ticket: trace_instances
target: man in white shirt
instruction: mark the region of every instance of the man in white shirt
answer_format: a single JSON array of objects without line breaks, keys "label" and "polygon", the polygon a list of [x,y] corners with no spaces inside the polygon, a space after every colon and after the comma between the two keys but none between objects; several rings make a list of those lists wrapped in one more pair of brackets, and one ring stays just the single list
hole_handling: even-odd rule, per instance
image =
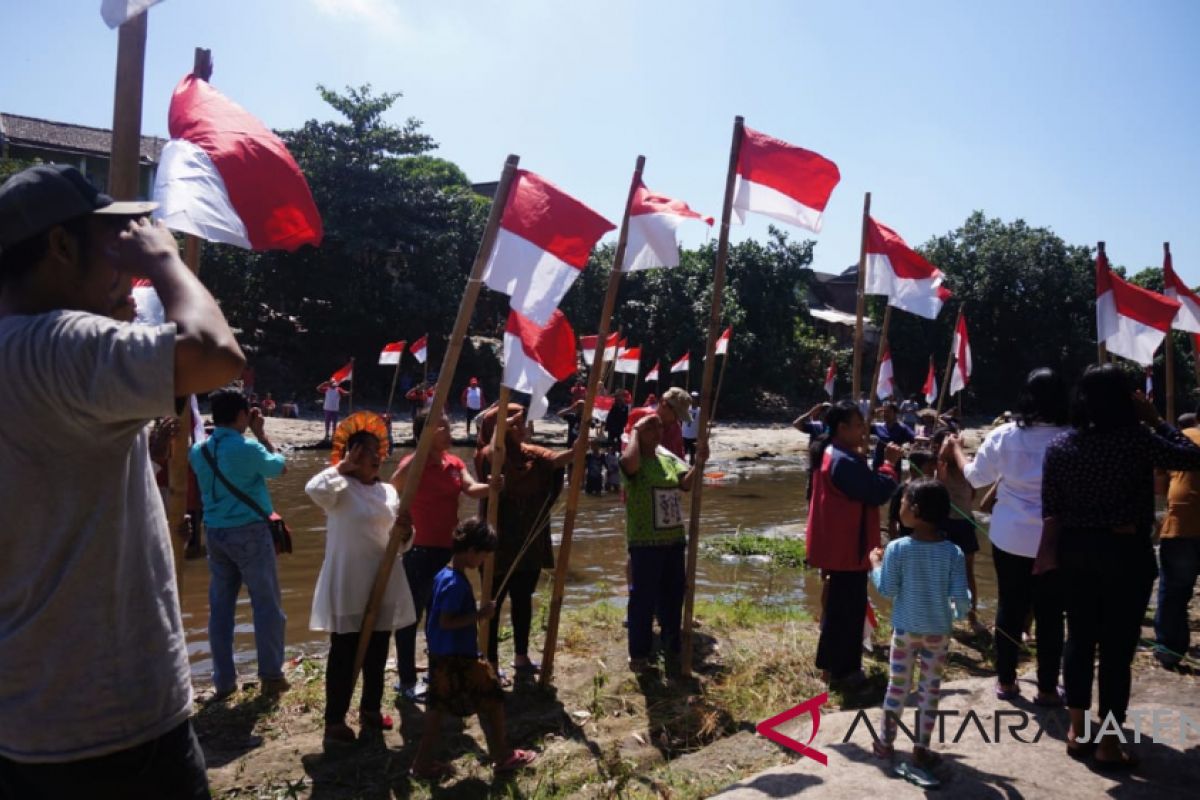
[{"label": "man in white shirt", "polygon": [[350,394],[336,381],[331,380],[324,382],[317,387],[317,391],[323,395],[323,406],[325,431],[324,436],[325,440],[330,440],[333,432],[337,426],[340,409],[341,397]]},{"label": "man in white shirt", "polygon": [[470,437],[472,421],[478,416],[485,406],[485,398],[477,377],[471,377],[461,396],[461,403],[467,413],[466,432]]}]

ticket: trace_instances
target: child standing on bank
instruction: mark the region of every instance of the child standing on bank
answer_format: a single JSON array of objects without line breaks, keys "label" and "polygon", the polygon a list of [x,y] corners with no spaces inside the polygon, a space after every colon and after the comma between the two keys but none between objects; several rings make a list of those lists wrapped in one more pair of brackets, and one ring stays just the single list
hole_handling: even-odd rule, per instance
[{"label": "child standing on bank", "polygon": [[611,447],[605,455],[605,488],[607,492],[616,492],[620,490],[620,481],[619,452],[617,448]]},{"label": "child standing on bank", "polygon": [[603,494],[604,486],[605,457],[601,447],[601,442],[593,439],[590,443],[590,449],[585,458],[585,490],[587,494],[597,496]]},{"label": "child standing on bank", "polygon": [[940,694],[940,684],[954,618],[964,616],[970,605],[963,552],[939,532],[950,511],[949,493],[938,480],[920,479],[907,484],[901,503],[900,516],[903,524],[912,530],[911,535],[889,542],[886,551],[877,548],[871,552],[872,580],[882,595],[893,600],[893,635],[890,658],[889,683],[883,703],[883,738],[874,744],[875,754],[881,758],[893,758],[898,721],[914,678],[914,669],[919,663],[917,741],[914,747],[914,763],[925,770],[939,761],[929,748]]},{"label": "child standing on bank", "polygon": [[412,776],[437,781],[452,774],[453,766],[433,760],[433,751],[441,735],[441,723],[444,713],[462,717],[477,713],[486,736],[494,773],[498,775],[515,771],[532,763],[537,757],[536,752],[511,749],[506,736],[502,690],[497,676],[489,662],[479,656],[476,624],[495,615],[495,603],[489,602],[477,610],[473,589],[466,575],[466,570],[477,570],[488,554],[496,550],[498,536],[485,521],[477,518],[461,522],[454,532],[451,562],[435,577],[427,620],[426,634],[429,657],[429,682],[423,734],[411,768]]}]

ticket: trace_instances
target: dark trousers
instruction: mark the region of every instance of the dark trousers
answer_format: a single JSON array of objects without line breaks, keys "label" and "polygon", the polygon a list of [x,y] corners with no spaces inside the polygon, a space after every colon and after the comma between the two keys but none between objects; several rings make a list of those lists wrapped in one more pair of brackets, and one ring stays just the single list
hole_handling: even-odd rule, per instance
[{"label": "dark trousers", "polygon": [[403,554],[403,564],[413,600],[416,616],[413,624],[396,631],[397,665],[400,683],[404,685],[416,684],[417,679],[415,660],[416,636],[424,612],[429,606],[434,578],[450,561],[451,549],[415,546]]},{"label": "dark trousers", "polygon": [[[532,618],[532,597],[535,592],[541,574],[540,570],[520,570],[514,571],[504,589],[495,599],[496,611],[488,630],[487,657],[494,664],[498,663],[499,622],[502,609],[506,598],[511,599],[511,619],[513,630],[514,652],[516,656],[527,656]],[[498,574],[495,579],[499,580],[504,577]]]},{"label": "dark trousers", "polygon": [[1200,572],[1200,538],[1165,538],[1160,541],[1159,554],[1159,582],[1154,626],[1157,642],[1162,649],[1157,656],[1167,664],[1178,663],[1181,656],[1185,656],[1190,645],[1190,634],[1187,609],[1193,594],[1195,582]]},{"label": "dark trousers", "polygon": [[[344,723],[350,705],[355,683],[354,666],[359,637],[359,632],[341,634],[331,633],[331,645],[327,662],[325,724]],[[384,684],[384,673],[390,642],[389,631],[375,631],[371,635],[362,671],[363,687],[359,706],[360,710],[378,712],[381,708]]]},{"label": "dark trousers", "polygon": [[862,669],[863,624],[866,616],[868,572],[863,571],[826,571],[828,592],[825,604],[816,656],[817,669],[827,670],[833,679],[843,678]]},{"label": "dark trousers", "polygon": [[1037,575],[1033,574],[1034,559],[1012,554],[994,545],[992,550],[998,588],[998,607],[996,624],[999,634],[995,639],[997,679],[1001,684],[1010,685],[1015,682],[1018,657],[1024,624],[1032,607],[1036,621],[1038,689],[1043,693],[1052,694],[1056,693],[1063,654],[1065,601],[1060,569]]},{"label": "dark trousers", "polygon": [[1118,534],[1102,529],[1064,529],[1059,549],[1066,599],[1068,634],[1065,648],[1064,677],[1068,708],[1087,709],[1091,706],[1094,658],[1099,654],[1099,720],[1112,713],[1117,722],[1124,723],[1131,687],[1131,667],[1156,570],[1153,551],[1148,534]]},{"label": "dark trousers", "polygon": [[647,658],[651,655],[654,618],[658,619],[663,647],[670,654],[680,653],[682,615],[685,590],[685,541],[672,544],[634,547],[629,548],[631,572],[631,585],[627,612],[629,651],[630,658]]},{"label": "dark trousers", "polygon": [[0,757],[0,797],[4,800],[58,800],[62,798],[86,798],[93,800],[207,800],[211,797],[208,787],[203,753],[189,720],[150,742],[100,757],[60,763],[20,763]]}]

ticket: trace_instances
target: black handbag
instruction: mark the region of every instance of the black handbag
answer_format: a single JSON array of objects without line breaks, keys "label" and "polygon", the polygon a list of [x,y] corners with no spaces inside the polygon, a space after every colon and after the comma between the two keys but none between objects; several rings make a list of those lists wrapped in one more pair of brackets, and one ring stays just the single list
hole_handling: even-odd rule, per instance
[{"label": "black handbag", "polygon": [[276,513],[267,514],[256,502],[230,482],[219,469],[215,455],[206,447],[202,445],[200,449],[217,479],[239,500],[262,518],[269,526],[273,541],[276,554],[293,553],[292,533],[282,517]]}]

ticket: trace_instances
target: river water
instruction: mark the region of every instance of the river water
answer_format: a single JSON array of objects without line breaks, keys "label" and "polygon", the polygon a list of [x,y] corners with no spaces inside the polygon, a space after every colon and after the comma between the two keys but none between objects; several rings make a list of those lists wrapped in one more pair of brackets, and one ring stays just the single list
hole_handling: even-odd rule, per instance
[{"label": "river water", "polygon": [[[737,532],[801,535],[806,512],[804,496],[805,476],[802,460],[797,458],[739,462],[710,462],[708,473],[723,473],[721,480],[705,482],[701,537]],[[328,451],[292,451],[288,458],[288,473],[269,483],[275,508],[285,516],[294,534],[294,553],[279,558],[279,575],[287,620],[286,641],[289,650],[325,649],[327,636],[308,630],[312,593],[324,554],[324,514],[304,493],[305,482],[328,464]],[[624,510],[617,495],[594,497],[581,493],[564,608],[605,600],[625,602]],[[723,561],[702,556],[698,561],[697,592],[700,597],[729,599],[742,598],[772,604],[800,604],[816,618],[820,589],[816,571],[774,567],[749,560]],[[206,679],[211,671],[207,634],[208,572],[204,559],[183,562],[182,610],[194,674]],[[237,608],[234,652],[244,674],[255,659],[250,605],[244,589]],[[994,604],[995,584],[987,538],[981,534],[976,566],[981,611]],[[556,546],[566,494],[564,490],[552,518]],[[476,503],[463,498],[459,514],[464,517],[474,514]],[[400,449],[382,468],[382,476],[390,476]],[[471,452],[457,448],[453,451],[470,465]],[[542,645],[535,633],[534,649]],[[551,580],[548,572],[543,578],[543,586]]]}]

